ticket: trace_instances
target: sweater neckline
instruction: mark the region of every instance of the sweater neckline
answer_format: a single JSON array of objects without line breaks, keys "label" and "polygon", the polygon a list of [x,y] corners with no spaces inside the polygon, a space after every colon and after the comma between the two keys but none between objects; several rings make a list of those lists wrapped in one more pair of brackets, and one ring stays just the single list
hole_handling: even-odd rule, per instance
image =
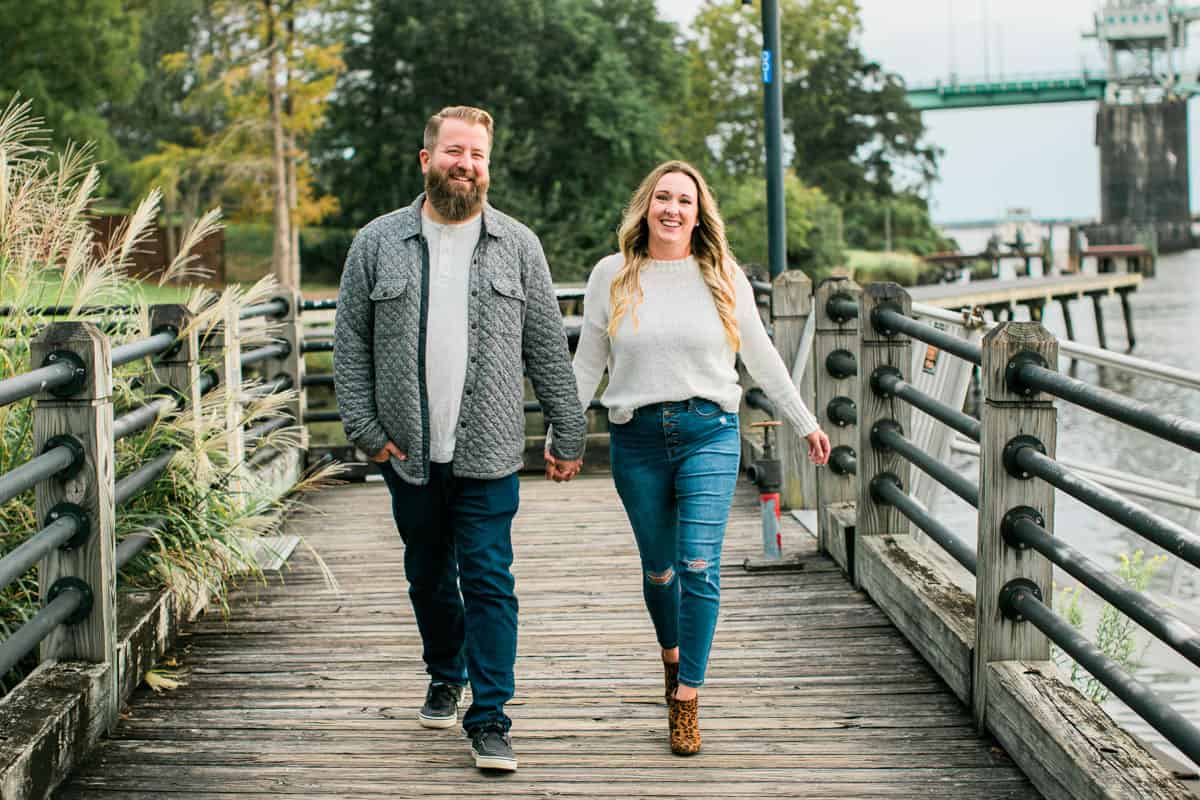
[{"label": "sweater neckline", "polygon": [[648,268],[656,272],[667,273],[676,273],[688,271],[696,267],[697,263],[693,254],[680,259],[664,260],[650,259],[647,264]]}]

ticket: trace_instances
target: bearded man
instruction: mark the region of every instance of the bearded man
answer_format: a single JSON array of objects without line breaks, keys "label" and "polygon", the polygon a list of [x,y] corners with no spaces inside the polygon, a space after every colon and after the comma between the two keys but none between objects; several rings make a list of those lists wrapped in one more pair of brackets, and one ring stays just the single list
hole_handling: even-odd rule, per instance
[{"label": "bearded man", "polygon": [[525,445],[524,379],[527,375],[555,434],[550,452],[556,480],[570,479],[580,467],[586,427],[548,266],[539,240],[527,227],[487,204],[493,120],[485,110],[455,105],[430,117],[419,156],[426,189],[411,205],[375,219],[355,235],[341,279],[336,320],[334,370],[339,409],[348,438],[378,464],[391,494],[393,515],[404,546],[404,566],[430,684],[417,721],[427,728],[453,727],[468,678],[473,700],[461,723],[471,739],[475,765],[482,769],[516,770],[504,705],[513,697],[518,611],[512,572],[511,524],[518,507],[518,477]]}]

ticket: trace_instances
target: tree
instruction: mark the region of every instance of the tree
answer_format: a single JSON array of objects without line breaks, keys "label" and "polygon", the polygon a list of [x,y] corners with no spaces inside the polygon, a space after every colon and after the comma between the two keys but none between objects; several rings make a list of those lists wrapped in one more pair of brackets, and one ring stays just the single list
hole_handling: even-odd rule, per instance
[{"label": "tree", "polygon": [[139,27],[133,14],[126,11],[121,0],[75,0],[68,9],[54,0],[24,0],[6,3],[0,21],[0,107],[17,93],[32,100],[34,113],[43,118],[53,133],[53,146],[61,151],[69,141],[95,143],[98,157],[110,158],[118,152],[101,111],[109,104],[131,98],[145,75],[137,60]]},{"label": "tree", "polygon": [[359,42],[346,49],[347,73],[338,86],[329,125],[322,135],[321,173],[342,202],[345,223],[354,227],[407,203],[424,187],[417,161],[426,119],[445,105],[469,104],[486,108],[496,119],[490,202],[530,225],[541,237],[557,278],[582,277],[598,257],[613,249],[621,211],[637,183],[656,162],[667,157],[663,129],[678,119],[668,113],[683,70],[675,25],[658,19],[654,0],[497,0],[489,4],[484,35],[477,3],[466,0],[378,0],[360,23]]}]

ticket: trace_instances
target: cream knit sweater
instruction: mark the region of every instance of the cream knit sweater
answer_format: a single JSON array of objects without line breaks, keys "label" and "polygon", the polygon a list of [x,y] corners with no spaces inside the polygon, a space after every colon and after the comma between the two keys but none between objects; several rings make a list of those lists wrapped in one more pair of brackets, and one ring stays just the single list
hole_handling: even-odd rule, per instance
[{"label": "cream knit sweater", "polygon": [[[612,423],[629,422],[635,409],[648,404],[700,397],[716,402],[727,412],[737,413],[741,397],[734,353],[726,337],[712,297],[694,257],[673,261],[650,261],[640,274],[644,299],[636,308],[637,325],[631,313],[626,313],[615,336],[608,336],[611,283],[624,263],[620,252],[602,259],[592,271],[586,288],[583,326],[573,365],[581,402],[585,407],[592,399],[606,368],[610,378],[602,399]],[[818,429],[818,423],[803,403],[786,368],[763,327],[749,280],[739,268],[735,278],[737,318],[743,363],[785,419],[803,436]]]}]

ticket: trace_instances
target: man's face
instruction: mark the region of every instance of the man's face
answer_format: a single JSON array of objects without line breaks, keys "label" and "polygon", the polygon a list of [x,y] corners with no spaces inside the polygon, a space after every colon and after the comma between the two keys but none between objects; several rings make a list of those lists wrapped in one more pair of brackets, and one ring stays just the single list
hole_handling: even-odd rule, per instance
[{"label": "man's face", "polygon": [[442,122],[437,143],[432,151],[424,149],[420,150],[420,159],[427,195],[434,209],[449,222],[458,222],[468,219],[479,212],[485,199],[490,182],[488,170],[490,143],[485,126],[450,117]]}]

